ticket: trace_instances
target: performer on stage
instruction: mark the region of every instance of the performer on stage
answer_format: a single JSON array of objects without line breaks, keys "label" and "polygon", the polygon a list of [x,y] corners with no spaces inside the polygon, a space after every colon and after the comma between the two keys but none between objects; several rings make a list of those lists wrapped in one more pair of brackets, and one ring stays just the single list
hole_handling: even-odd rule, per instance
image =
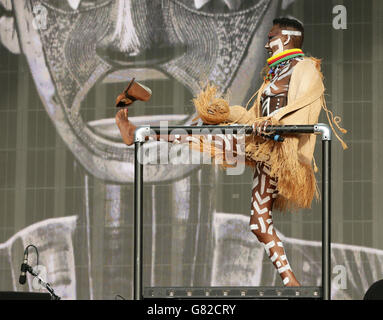
[{"label": "performer on stage", "polygon": [[[194,100],[200,123],[225,125],[238,124],[254,125],[255,135],[246,137],[245,146],[246,163],[254,168],[250,223],[250,229],[263,245],[268,256],[278,271],[285,286],[300,286],[288,261],[282,242],[273,226],[272,211],[276,209],[283,211],[310,208],[314,195],[318,195],[314,172],[315,164],[313,157],[316,135],[285,136],[285,142],[278,142],[260,137],[266,125],[286,125],[313,124],[317,123],[321,109],[325,110],[331,127],[344,148],[347,147],[333,128],[333,122],[342,133],[347,131],[339,126],[340,119],[327,109],[324,97],[323,77],[320,70],[320,61],[314,58],[306,57],[302,50],[304,35],[303,25],[296,20],[288,18],[278,18],[273,21],[273,26],[268,35],[268,41],[265,47],[270,56],[264,81],[259,90],[254,94],[255,102],[249,110],[241,106],[229,106],[229,102],[218,92],[214,86],[208,85]],[[198,144],[190,143],[192,148],[203,151],[208,149],[212,157],[221,161],[225,165],[230,166],[225,161],[225,145],[217,145],[213,139],[200,138]],[[135,127],[129,121],[126,107],[117,113],[116,120],[125,143],[132,144]],[[124,95],[117,99],[117,104],[128,105],[133,101]],[[234,138],[231,143],[237,144]]]}]

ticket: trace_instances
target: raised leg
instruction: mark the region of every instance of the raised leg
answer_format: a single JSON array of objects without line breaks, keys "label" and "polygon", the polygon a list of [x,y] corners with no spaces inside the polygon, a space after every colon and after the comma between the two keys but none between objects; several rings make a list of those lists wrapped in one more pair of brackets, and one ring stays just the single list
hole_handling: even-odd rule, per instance
[{"label": "raised leg", "polygon": [[269,176],[269,169],[259,162],[255,170],[253,182],[250,227],[251,231],[255,234],[257,238],[263,245],[268,256],[276,268],[282,279],[283,284],[286,286],[300,286],[300,284],[293,273],[287,258],[283,245],[274,228],[272,217],[272,208],[274,200],[277,195],[277,182]]}]

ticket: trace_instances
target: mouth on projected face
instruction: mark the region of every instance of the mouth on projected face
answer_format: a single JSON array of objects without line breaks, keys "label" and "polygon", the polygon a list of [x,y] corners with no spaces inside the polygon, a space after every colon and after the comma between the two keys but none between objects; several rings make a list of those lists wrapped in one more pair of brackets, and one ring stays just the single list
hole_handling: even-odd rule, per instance
[{"label": "mouth on projected face", "polygon": [[[93,86],[85,96],[81,104],[80,113],[81,119],[92,132],[98,136],[113,142],[122,142],[121,136],[115,122],[115,115],[117,110],[114,104],[116,98],[126,87],[132,78],[153,90],[152,98],[147,102],[137,101],[129,107],[129,116],[131,120],[136,126],[145,125],[155,125],[159,126],[161,121],[167,121],[169,125],[182,125],[191,116],[194,111],[194,107],[189,103],[193,97],[192,93],[182,84],[159,70],[152,68],[122,68],[110,72],[98,83]],[[175,92],[182,92],[183,99],[176,103],[173,101]],[[100,96],[105,100],[105,107],[99,104]],[[174,109],[179,110],[175,113]]]},{"label": "mouth on projected face", "polygon": [[[232,7],[230,12],[216,16],[215,6],[208,7],[216,1],[167,0],[160,1],[144,0],[131,1],[127,0],[51,0],[27,1],[30,5],[26,6],[23,1],[0,0],[0,3],[12,3],[16,14],[17,33],[9,32],[19,36],[17,44],[21,44],[42,102],[58,133],[76,158],[91,174],[100,179],[121,183],[132,182],[134,178],[133,155],[132,149],[123,144],[115,121],[115,99],[127,86],[132,76],[152,90],[152,98],[146,104],[137,100],[129,110],[130,119],[137,125],[145,124],[154,125],[155,121],[167,120],[169,124],[191,124],[195,111],[191,98],[200,91],[200,73],[214,79],[223,92],[235,88],[238,102],[243,101],[253,85],[250,76],[242,79],[244,69],[248,75],[257,74],[261,65],[254,62],[258,56],[246,57],[248,45],[254,50],[258,36],[254,36],[269,8],[277,8],[268,0],[220,1]],[[162,181],[179,178],[185,175],[185,169],[192,170],[198,165],[176,170],[146,170],[146,181]],[[165,56],[165,48],[159,56],[153,55],[150,63],[141,63],[142,52],[151,48],[154,52],[153,42],[164,47],[185,44],[189,47],[185,54],[183,47],[178,47],[170,57]],[[36,29],[30,27],[34,17],[33,8],[40,3],[47,11],[47,29]],[[110,65],[102,57],[112,52],[96,50],[103,46],[119,48],[125,52],[130,52],[130,56],[116,55]],[[225,49],[227,45],[241,38],[241,44],[232,48],[234,53],[227,54]],[[136,35],[132,24],[135,20],[140,26]],[[235,11],[237,2],[243,4],[239,9],[247,9],[240,12]],[[148,12],[136,10],[141,2]],[[119,21],[116,16],[116,12],[123,12]],[[163,8],[167,8],[165,14],[160,17]],[[120,20],[128,23],[117,24]],[[64,7],[63,3],[69,3],[68,7]],[[216,25],[220,20],[224,25]]]},{"label": "mouth on projected face", "polygon": [[[101,23],[91,22],[87,21],[92,28],[86,31],[81,24],[61,37],[69,39],[66,43],[64,51],[50,44],[52,30],[40,33],[48,61],[59,58],[66,62],[52,71],[52,80],[61,91],[54,103],[58,102],[66,115],[64,122],[68,122],[71,131],[81,143],[92,144],[89,148],[113,153],[115,150],[113,142],[121,142],[114,119],[117,110],[114,106],[116,97],[123,91],[133,77],[143,84],[152,89],[153,95],[150,101],[145,103],[136,101],[129,111],[130,117],[138,117],[137,121],[143,124],[160,119],[179,122],[175,124],[190,123],[195,111],[191,102],[194,94],[199,91],[198,76],[193,67],[193,63],[198,64],[203,55],[192,46],[204,49],[204,43],[195,42],[196,39],[168,37],[161,33],[154,39],[150,37],[148,42],[143,41],[144,37],[139,37],[133,32],[127,32],[124,25],[111,25],[110,33],[104,34],[106,26]],[[111,10],[115,8],[108,5],[121,5],[126,14],[119,17],[124,21],[130,17],[130,6],[125,6],[129,1],[116,1],[96,0],[99,5],[94,13],[83,7],[90,1],[68,1],[68,10],[62,10],[61,0],[43,1],[49,10],[62,16],[62,24],[66,21],[66,15],[74,10],[85,18],[92,13],[96,17],[108,19]],[[170,0],[170,4],[174,5],[174,9],[181,10],[185,17],[194,17],[210,19],[216,12],[215,7],[209,7],[217,1],[196,1],[182,0]],[[261,17],[268,7],[268,0],[232,1],[219,0],[230,12],[236,18],[239,11],[246,9],[243,14],[250,17]],[[212,58],[205,63],[201,72],[214,72],[224,91],[232,84],[231,79],[223,81],[236,72],[236,67],[224,69],[228,64],[224,59],[218,63]],[[240,56],[238,53],[230,64],[236,66]],[[188,52],[194,53],[189,55],[195,60],[188,61],[184,57]],[[53,109],[52,102],[47,100],[47,108]],[[147,26],[148,32],[152,30],[152,20]],[[225,15],[225,20],[229,24],[229,15]],[[250,41],[252,32],[250,27],[248,34]],[[97,38],[97,41],[93,41],[89,34]],[[182,30],[186,31],[191,26],[187,25]],[[185,43],[194,50],[187,50]],[[55,3],[60,10],[55,12]],[[175,118],[170,116],[175,114],[181,115]],[[162,43],[162,47],[154,44]],[[67,57],[66,52],[72,52]],[[223,74],[227,69],[229,74]],[[63,76],[67,71],[69,76]],[[60,31],[58,27],[53,30]],[[234,31],[232,36],[237,36]],[[100,135],[104,139],[98,139]]]}]

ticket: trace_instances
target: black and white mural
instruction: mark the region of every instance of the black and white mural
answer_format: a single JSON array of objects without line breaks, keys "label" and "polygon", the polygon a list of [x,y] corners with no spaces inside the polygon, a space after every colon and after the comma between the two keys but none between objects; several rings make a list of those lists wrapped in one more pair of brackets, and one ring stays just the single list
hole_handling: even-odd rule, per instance
[{"label": "black and white mural", "polygon": [[[357,299],[362,297],[370,285],[383,277],[383,238],[378,234],[383,222],[379,215],[379,195],[372,187],[383,182],[377,164],[381,139],[376,121],[381,113],[373,102],[380,101],[379,70],[373,62],[382,58],[379,18],[383,5],[376,1],[232,0],[0,0],[0,82],[1,86],[0,111],[0,203],[0,290],[41,291],[30,279],[25,287],[18,284],[18,274],[25,246],[32,244],[38,247],[41,272],[63,299],[114,299],[117,294],[132,299],[133,233],[133,148],[122,143],[115,121],[115,99],[133,77],[152,89],[153,95],[149,103],[136,102],[129,111],[135,124],[190,124],[195,116],[192,100],[206,80],[214,81],[222,91],[229,94],[231,104],[245,105],[260,84],[266,57],[264,46],[273,18],[283,15],[293,16],[303,22],[305,27],[304,52],[322,59],[328,103],[343,118],[350,133],[345,139],[352,147],[343,154],[338,144],[333,144],[333,299]],[[196,164],[178,165],[169,160],[169,164],[144,166],[144,213],[144,286],[282,286],[275,270],[264,258],[264,250],[247,227],[250,211],[251,173],[246,170],[241,176],[229,176],[219,168]],[[321,285],[321,219],[319,202],[305,212],[275,215],[275,227],[279,230],[294,269],[302,285]],[[336,4],[347,9],[346,29],[339,29],[333,24],[337,16]],[[29,256],[33,265],[37,260],[32,249]],[[315,153],[320,160],[320,146]]]}]

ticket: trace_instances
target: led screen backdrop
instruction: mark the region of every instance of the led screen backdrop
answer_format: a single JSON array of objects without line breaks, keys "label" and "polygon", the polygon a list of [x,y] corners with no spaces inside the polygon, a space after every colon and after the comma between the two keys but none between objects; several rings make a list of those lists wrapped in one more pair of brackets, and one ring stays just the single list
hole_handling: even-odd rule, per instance
[{"label": "led screen backdrop", "polygon": [[[159,124],[162,120],[174,124],[190,124],[195,115],[192,99],[200,90],[201,80],[213,80],[223,92],[230,92],[231,104],[245,105],[261,82],[260,72],[265,65],[266,53],[264,47],[274,17],[288,15],[303,21],[305,29],[304,52],[321,59],[325,82],[327,103],[349,131],[345,138],[350,148],[343,152],[338,142],[333,142],[332,242],[333,299],[360,299],[372,283],[383,278],[383,218],[380,205],[383,176],[380,166],[383,149],[381,122],[382,80],[383,2],[376,0],[321,0],[92,0],[0,0],[0,285],[0,290],[36,291],[31,280],[23,287],[18,284],[19,270],[25,246],[32,243],[39,248],[41,269],[58,294],[66,299],[114,299],[117,294],[132,299],[133,233],[133,148],[123,144],[114,121],[116,97],[133,77],[153,90],[153,97],[148,103],[136,102],[129,112],[136,124]],[[250,209],[252,174],[248,168],[242,175],[228,175],[220,169],[206,165],[147,165],[144,170],[144,286],[236,286],[283,285],[248,226]],[[275,226],[281,234],[293,269],[303,285],[321,285],[321,206],[319,201],[312,209],[293,214],[274,213]],[[320,144],[315,155],[319,168],[317,179],[321,179]],[[30,263],[36,263],[36,255],[30,250]],[[328,122],[322,113],[320,122]]]}]

